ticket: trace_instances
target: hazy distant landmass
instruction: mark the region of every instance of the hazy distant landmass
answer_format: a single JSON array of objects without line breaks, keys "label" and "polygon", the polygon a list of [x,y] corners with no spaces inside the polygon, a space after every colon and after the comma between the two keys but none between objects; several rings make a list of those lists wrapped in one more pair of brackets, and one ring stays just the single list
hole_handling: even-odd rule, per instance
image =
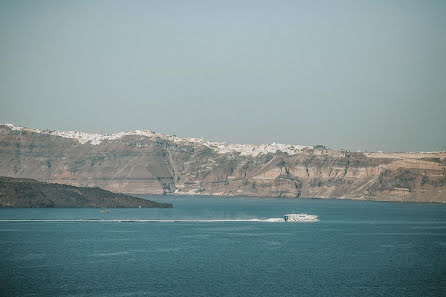
[{"label": "hazy distant landmass", "polygon": [[207,141],[195,138],[184,138],[147,131],[123,132],[109,135],[32,129],[0,124],[0,175],[22,178],[33,178],[40,181],[86,187],[99,187],[113,192],[143,194],[192,194],[285,197],[304,197],[377,200],[386,201],[446,202],[446,152],[388,153],[367,153],[328,149],[323,146],[310,146],[277,144],[263,145],[241,145]]},{"label": "hazy distant landmass", "polygon": [[171,208],[171,204],[155,202],[122,194],[113,193],[96,187],[92,188],[69,186],[71,185],[52,184],[41,182],[31,179],[20,179],[8,177],[0,177],[0,207],[23,208],[85,208],[89,207],[94,208],[152,208],[156,207],[165,208]]}]

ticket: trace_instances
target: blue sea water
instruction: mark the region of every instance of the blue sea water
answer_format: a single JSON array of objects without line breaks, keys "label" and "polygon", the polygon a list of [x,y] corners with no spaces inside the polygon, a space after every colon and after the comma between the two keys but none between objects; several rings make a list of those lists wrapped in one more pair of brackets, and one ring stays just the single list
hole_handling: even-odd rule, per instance
[{"label": "blue sea water", "polygon": [[[112,209],[104,215],[97,209],[0,209],[0,260],[0,296],[243,296],[446,296],[446,205],[331,200],[295,199],[152,196],[152,200],[174,203],[174,209]],[[284,213],[302,212],[319,215],[320,223],[209,222],[13,222],[17,219],[58,219],[63,220],[100,219],[241,219],[281,217]]]}]

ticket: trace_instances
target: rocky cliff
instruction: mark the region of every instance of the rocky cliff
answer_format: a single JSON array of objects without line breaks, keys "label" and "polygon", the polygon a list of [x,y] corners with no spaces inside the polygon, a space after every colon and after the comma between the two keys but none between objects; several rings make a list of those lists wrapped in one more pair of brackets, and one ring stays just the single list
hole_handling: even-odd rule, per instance
[{"label": "rocky cliff", "polygon": [[171,204],[155,202],[122,194],[109,192],[96,187],[95,188],[77,187],[66,185],[45,183],[30,179],[22,179],[7,177],[0,177],[0,207],[17,208],[54,208],[58,207],[73,208],[85,208],[89,207],[94,208],[172,208]]},{"label": "rocky cliff", "polygon": [[302,197],[407,201],[446,202],[446,152],[428,153],[364,153],[327,149],[321,146],[315,147],[277,144],[265,145],[237,145],[206,141],[194,138],[183,138],[146,131],[138,131],[108,135],[31,129],[7,125],[0,125],[0,175],[31,178],[47,182],[89,187],[99,187],[115,192],[141,194],[161,194],[165,193],[291,197]]}]

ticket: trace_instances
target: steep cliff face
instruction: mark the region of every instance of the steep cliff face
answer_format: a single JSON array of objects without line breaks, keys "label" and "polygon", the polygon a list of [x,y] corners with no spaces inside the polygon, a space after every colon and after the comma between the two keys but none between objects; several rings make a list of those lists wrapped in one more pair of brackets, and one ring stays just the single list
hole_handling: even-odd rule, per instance
[{"label": "steep cliff face", "polygon": [[157,194],[168,193],[263,196],[280,197],[303,197],[438,202],[446,202],[446,152],[434,153],[357,153],[315,147],[274,144],[270,145],[236,145],[204,141],[200,139],[174,137],[148,131],[139,131],[109,135],[102,135],[72,132],[49,131],[21,128],[10,125],[0,125],[0,175],[31,178],[47,182],[68,184],[78,186],[98,187],[115,192],[139,194]]}]

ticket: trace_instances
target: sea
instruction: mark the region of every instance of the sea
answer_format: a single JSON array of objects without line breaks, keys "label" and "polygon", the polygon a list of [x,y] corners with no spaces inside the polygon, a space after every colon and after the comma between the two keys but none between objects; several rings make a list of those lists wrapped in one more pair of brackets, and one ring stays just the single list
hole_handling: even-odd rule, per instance
[{"label": "sea", "polygon": [[[154,201],[174,203],[173,209],[109,209],[107,214],[98,209],[0,209],[0,296],[200,296],[204,297],[223,296],[446,296],[446,204],[402,203],[339,200],[195,196],[140,196]],[[280,217],[289,213],[304,213],[318,215],[320,221],[311,223],[266,222],[261,220]]]}]

